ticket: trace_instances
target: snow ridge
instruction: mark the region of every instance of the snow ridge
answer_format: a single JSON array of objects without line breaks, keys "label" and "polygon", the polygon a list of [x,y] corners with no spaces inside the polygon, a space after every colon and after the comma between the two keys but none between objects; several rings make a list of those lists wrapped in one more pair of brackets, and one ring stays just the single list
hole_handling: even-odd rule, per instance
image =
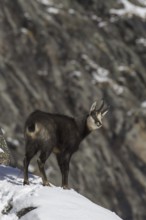
[{"label": "snow ridge", "polygon": [[22,173],[20,170],[9,167],[4,166],[0,166],[0,219],[3,220],[19,220],[17,219],[26,220],[34,219],[39,220],[49,220],[47,219],[56,220],[75,220],[79,219],[90,220],[121,220],[116,214],[110,211],[95,204],[86,198],[82,196],[73,190],[63,190],[62,188],[53,186],[51,187],[43,187],[41,184],[41,178],[34,176],[30,176],[30,186],[23,186],[23,182]]}]

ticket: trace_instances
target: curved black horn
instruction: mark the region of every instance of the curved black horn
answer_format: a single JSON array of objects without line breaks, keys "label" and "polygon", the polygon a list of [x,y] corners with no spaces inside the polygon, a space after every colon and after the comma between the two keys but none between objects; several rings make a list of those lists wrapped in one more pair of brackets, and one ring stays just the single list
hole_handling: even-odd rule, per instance
[{"label": "curved black horn", "polygon": [[109,111],[110,107],[109,105],[108,107],[103,110],[102,111],[101,113],[103,117],[108,111]]},{"label": "curved black horn", "polygon": [[98,107],[100,108],[96,110],[100,112],[104,106],[104,100],[102,98],[102,103],[100,107]]}]

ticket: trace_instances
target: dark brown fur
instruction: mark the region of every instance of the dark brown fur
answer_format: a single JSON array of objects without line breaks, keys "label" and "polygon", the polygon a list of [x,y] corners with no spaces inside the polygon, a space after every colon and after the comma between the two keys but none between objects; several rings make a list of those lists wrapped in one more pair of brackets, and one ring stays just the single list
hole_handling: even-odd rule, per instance
[{"label": "dark brown fur", "polygon": [[[40,111],[39,110],[32,113],[28,118],[25,124],[25,131],[26,149],[24,161],[24,184],[29,184],[28,179],[28,168],[30,161],[35,154],[40,150],[40,155],[38,160],[38,164],[41,175],[42,175],[43,185],[49,185],[45,172],[44,166],[47,159],[53,151],[55,153],[57,158],[58,164],[60,168],[62,176],[62,187],[67,189],[68,185],[68,181],[69,165],[71,157],[74,152],[78,150],[80,142],[91,132],[92,128],[93,121],[94,119],[90,119],[91,115],[94,111],[98,111],[92,107],[92,112],[82,117],[77,119],[70,117],[62,115],[56,114],[52,114]],[[96,126],[94,125],[94,129],[96,129]],[[101,116],[101,111],[100,114]],[[98,113],[97,116],[98,118]],[[98,124],[97,126],[98,129]],[[91,120],[91,124],[90,121]]]},{"label": "dark brown fur", "polygon": [[44,169],[44,165],[51,152],[55,152],[57,159],[62,175],[62,185],[64,188],[68,186],[68,180],[69,164],[72,154],[77,151],[80,143],[85,136],[90,133],[90,132],[85,125],[86,121],[86,116],[77,121],[74,118],[61,115],[53,114],[46,113],[41,111],[34,111],[29,117],[26,122],[25,127],[26,150],[24,162],[24,184],[28,184],[28,166],[30,161],[35,154],[40,150],[40,156],[38,162],[39,167],[42,177],[43,181],[43,185],[49,185],[45,173]]}]

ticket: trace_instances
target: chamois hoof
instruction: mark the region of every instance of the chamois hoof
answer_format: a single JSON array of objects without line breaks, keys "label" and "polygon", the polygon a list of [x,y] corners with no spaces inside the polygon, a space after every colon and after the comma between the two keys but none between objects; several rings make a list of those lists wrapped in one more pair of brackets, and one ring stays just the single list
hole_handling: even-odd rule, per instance
[{"label": "chamois hoof", "polygon": [[50,183],[49,182],[45,182],[44,184],[43,182],[43,186],[47,186],[51,187]]},{"label": "chamois hoof", "polygon": [[61,187],[66,190],[70,190],[70,187],[68,185],[65,185]]},{"label": "chamois hoof", "polygon": [[24,180],[23,185],[29,185],[29,181]]}]

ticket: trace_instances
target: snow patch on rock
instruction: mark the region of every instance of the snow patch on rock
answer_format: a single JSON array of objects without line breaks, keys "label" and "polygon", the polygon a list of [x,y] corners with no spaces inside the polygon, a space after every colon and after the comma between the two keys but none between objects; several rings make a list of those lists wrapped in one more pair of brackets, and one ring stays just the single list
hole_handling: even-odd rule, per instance
[{"label": "snow patch on rock", "polygon": [[117,16],[122,16],[127,15],[128,17],[132,17],[133,15],[143,18],[141,19],[146,19],[146,7],[144,7],[138,6],[134,4],[127,0],[119,0],[119,2],[123,4],[124,8],[120,9],[111,9],[110,12],[112,14],[119,15]]}]

